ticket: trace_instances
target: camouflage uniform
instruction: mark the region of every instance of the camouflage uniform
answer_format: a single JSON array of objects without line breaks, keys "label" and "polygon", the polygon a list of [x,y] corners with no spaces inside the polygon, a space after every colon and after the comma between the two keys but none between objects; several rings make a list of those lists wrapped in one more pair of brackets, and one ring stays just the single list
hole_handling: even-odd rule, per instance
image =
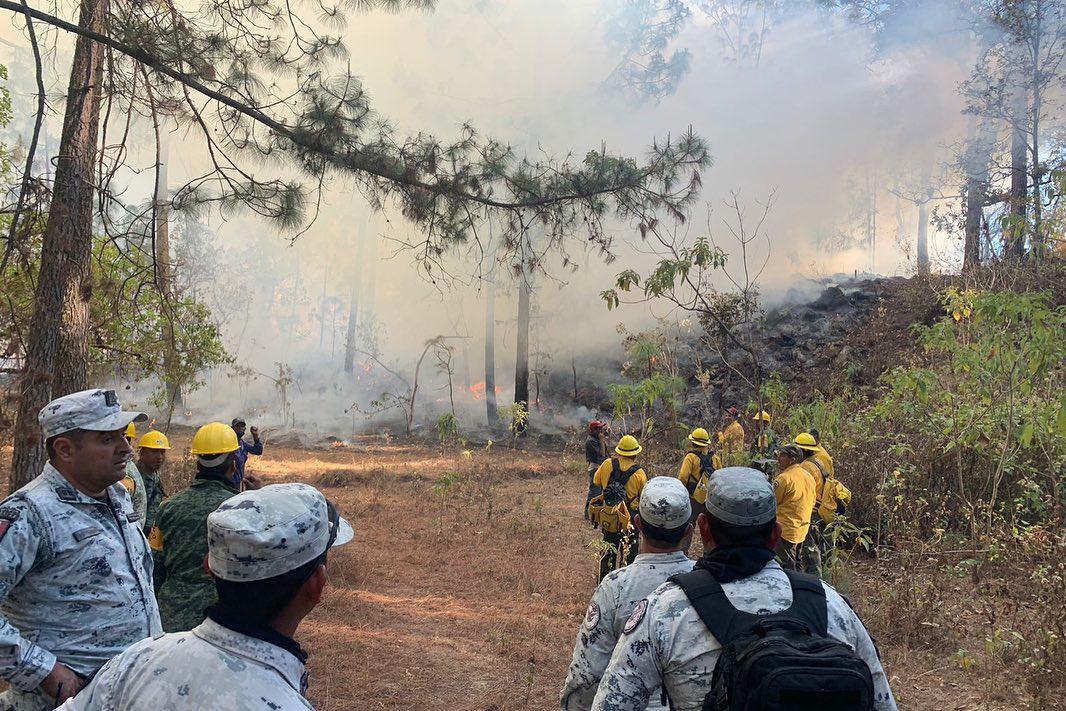
[{"label": "camouflage uniform", "polygon": [[143,472],[141,475],[143,480],[146,497],[146,510],[143,527],[146,534],[150,533],[156,523],[161,503],[166,496],[158,472]]},{"label": "camouflage uniform", "polygon": [[[712,675],[722,648],[702,622],[683,591],[673,583],[667,583],[648,596],[646,609],[637,609],[625,626],[630,630],[617,645],[592,707],[596,711],[642,711],[658,685],[663,684],[674,711],[701,710],[705,696],[711,689]],[[849,644],[869,666],[874,680],[875,708],[879,711],[895,711],[896,705],[873,642],[856,614],[832,587],[823,583],[826,592],[829,636]],[[792,601],[792,591],[785,573],[775,561],[770,561],[761,571],[749,577],[722,585],[728,599],[739,610],[760,614],[771,614],[788,608]]]},{"label": "camouflage uniform", "polygon": [[[314,708],[303,696],[306,687],[305,654],[295,641],[270,628],[233,619],[212,608],[209,618],[190,631],[157,636],[134,646],[105,665],[83,691],[60,708],[70,711],[167,711],[171,709],[225,709],[229,711],[301,711]],[[306,484],[280,484],[242,493],[219,507],[206,520],[210,570],[219,578],[233,582],[266,581],[317,560],[328,548],[348,543],[354,535],[350,525],[337,515],[321,493]]]},{"label": "camouflage uniform", "polygon": [[314,708],[303,696],[306,681],[304,662],[292,653],[268,642],[236,632],[208,619],[190,631],[144,640],[104,667],[84,690],[60,708],[68,711],[125,710],[166,711],[170,709],[225,709],[229,711],[302,711]]},{"label": "camouflage uniform", "polygon": [[205,609],[217,600],[212,578],[203,570],[203,562],[208,550],[206,523],[209,514],[213,512],[224,502],[238,493],[231,483],[218,479],[198,476],[190,487],[168,498],[160,507],[156,524],[149,536],[155,560],[156,590],[163,627],[168,632],[189,631],[203,621]]},{"label": "camouflage uniform", "polygon": [[[597,689],[625,623],[636,604],[673,575],[692,570],[694,563],[683,551],[670,553],[644,553],[637,556],[630,566],[610,572],[597,587],[578,635],[568,675],[561,694],[561,709],[590,709]],[[660,709],[657,696],[653,692],[651,709]]]},{"label": "camouflage uniform", "polygon": [[49,463],[41,475],[0,503],[0,614],[0,674],[13,688],[0,695],[0,709],[43,709],[55,705],[38,688],[57,660],[81,676],[89,676],[112,657],[142,639],[161,632],[159,614],[152,588],[151,554],[125,488],[120,483],[108,487],[103,500],[92,499],[76,489]]}]

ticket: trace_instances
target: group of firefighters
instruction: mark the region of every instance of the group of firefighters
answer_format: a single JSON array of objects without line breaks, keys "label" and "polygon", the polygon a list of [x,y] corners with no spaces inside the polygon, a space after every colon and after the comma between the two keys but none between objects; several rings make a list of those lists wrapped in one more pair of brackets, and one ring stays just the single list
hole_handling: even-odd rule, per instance
[{"label": "group of firefighters", "polygon": [[[774,443],[771,414],[761,411],[753,416],[756,432],[745,457],[746,434],[737,411],[731,408],[715,445],[705,427],[692,430],[677,474],[649,477],[639,461],[643,448],[632,434],[621,436],[609,457],[606,451],[607,425],[592,421],[586,446],[589,480],[585,517],[601,530],[600,579],[577,634],[570,668],[560,695],[561,708],[567,711],[683,711],[741,709],[895,711],[896,703],[874,641],[848,601],[820,578],[822,528],[842,514],[852,495],[836,477],[832,456],[820,444],[817,430],[802,432],[783,445]],[[695,560],[687,554],[696,535],[702,540],[703,553]]]},{"label": "group of firefighters", "polygon": [[[771,428],[774,417],[763,410],[753,415],[754,431],[746,457],[759,470],[771,476],[776,500],[776,517],[782,528],[782,536],[776,552],[785,568],[821,575],[824,529],[850,503],[851,492],[836,476],[833,459],[820,443],[818,430],[812,428],[784,444],[778,444]],[[611,454],[607,446],[608,426],[603,420],[591,421],[585,449],[589,480],[584,516],[603,533],[598,575],[601,580],[622,561],[631,564],[639,549],[639,532],[632,524],[633,516],[638,512],[641,493],[650,478],[637,459],[644,449],[632,434],[622,436]],[[726,412],[726,422],[717,434],[715,447],[708,429],[697,427],[687,437],[687,448],[676,476],[689,493],[693,523],[705,507],[708,483],[713,472],[742,462],[747,438],[738,410],[731,406]]]}]

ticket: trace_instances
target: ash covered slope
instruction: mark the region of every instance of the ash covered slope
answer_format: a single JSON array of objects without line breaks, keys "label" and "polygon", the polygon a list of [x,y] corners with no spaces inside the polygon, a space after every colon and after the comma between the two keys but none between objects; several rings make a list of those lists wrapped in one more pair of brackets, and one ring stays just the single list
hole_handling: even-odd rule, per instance
[{"label": "ash covered slope", "polygon": [[[903,361],[916,344],[910,326],[917,323],[932,324],[942,313],[934,288],[927,280],[899,278],[848,279],[828,282],[817,299],[804,303],[789,302],[768,310],[756,327],[751,342],[765,376],[777,372],[793,394],[833,390],[846,383],[870,386],[887,369]],[[704,335],[692,343],[680,366],[690,385],[682,415],[688,421],[716,418],[729,405],[744,407],[753,396],[752,388],[726,364]],[[746,355],[735,346],[724,353],[734,367],[750,375],[751,366]],[[711,375],[706,386],[701,386],[697,373],[700,368]]]}]

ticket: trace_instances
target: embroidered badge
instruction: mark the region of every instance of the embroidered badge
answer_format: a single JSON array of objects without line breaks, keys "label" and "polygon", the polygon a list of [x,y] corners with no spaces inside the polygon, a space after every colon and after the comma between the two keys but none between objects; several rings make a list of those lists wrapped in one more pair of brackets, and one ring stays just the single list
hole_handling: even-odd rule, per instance
[{"label": "embroidered badge", "polygon": [[1,541],[12,524],[20,518],[20,512],[18,509],[9,507],[0,508],[0,539]]},{"label": "embroidered badge", "polygon": [[648,605],[647,600],[640,600],[634,608],[623,629],[623,634],[630,634],[641,622],[646,612]]},{"label": "embroidered badge", "polygon": [[585,619],[585,628],[591,631],[597,626],[601,618],[601,612],[597,603],[593,602],[589,605]]}]

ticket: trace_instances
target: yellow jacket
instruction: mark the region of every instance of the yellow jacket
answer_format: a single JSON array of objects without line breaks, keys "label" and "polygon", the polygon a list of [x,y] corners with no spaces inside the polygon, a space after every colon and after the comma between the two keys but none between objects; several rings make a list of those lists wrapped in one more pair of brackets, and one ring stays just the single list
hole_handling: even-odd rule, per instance
[{"label": "yellow jacket", "polygon": [[816,461],[813,461],[813,455],[798,464],[810,475],[815,485],[816,502],[821,500],[825,476],[822,469]]},{"label": "yellow jacket", "polygon": [[834,477],[830,477],[825,482],[818,510],[820,518],[827,523],[832,523],[835,519],[837,514],[838,502],[845,507],[850,504],[852,494],[850,490]]},{"label": "yellow jacket", "polygon": [[[635,458],[618,456],[619,469],[624,473],[636,466],[636,470],[629,478],[626,485],[626,504],[631,514],[637,513],[639,506],[639,500],[643,489],[647,482],[647,477],[642,468],[636,465]],[[608,458],[600,465],[593,477],[593,486],[602,490],[607,487],[613,468],[612,459]]]},{"label": "yellow jacket", "polygon": [[814,507],[817,501],[814,481],[809,473],[798,464],[790,467],[779,474],[775,479],[773,484],[777,506],[777,520],[782,528],[782,536],[787,542],[795,544],[802,543],[807,536]]},{"label": "yellow jacket", "polygon": [[[709,477],[701,472],[700,460],[695,451],[689,451],[685,456],[678,478],[689,490],[691,499],[698,504],[704,505],[706,501],[706,492]],[[716,453],[711,456],[711,464],[712,470],[721,469],[724,465],[720,454]]]},{"label": "yellow jacket", "polygon": [[744,446],[745,434],[743,426],[738,421],[734,421],[721,431],[718,436],[720,442],[725,450],[730,451],[735,451],[742,450]]},{"label": "yellow jacket", "polygon": [[825,449],[819,446],[817,450],[811,455],[811,458],[815,459],[821,467],[826,478],[831,478],[835,476],[835,472],[833,460],[832,458]]}]

